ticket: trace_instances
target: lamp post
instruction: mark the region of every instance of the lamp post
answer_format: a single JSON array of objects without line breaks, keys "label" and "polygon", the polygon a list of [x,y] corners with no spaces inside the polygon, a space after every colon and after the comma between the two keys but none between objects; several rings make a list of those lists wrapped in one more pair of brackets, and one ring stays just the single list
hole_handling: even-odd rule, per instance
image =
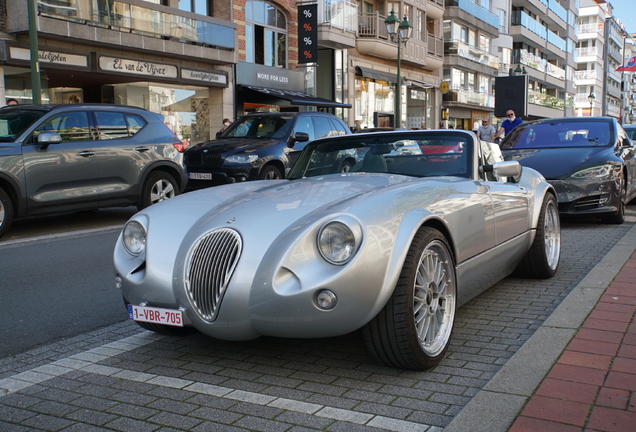
[{"label": "lamp post", "polygon": [[593,112],[592,113],[593,108],[593,104],[595,100],[595,95],[592,90],[588,96],[588,99],[590,103],[590,116],[592,116]]},{"label": "lamp post", "polygon": [[397,43],[397,73],[395,107],[395,127],[400,129],[401,125],[401,68],[401,45],[405,46],[412,33],[413,26],[410,24],[405,14],[402,22],[396,17],[392,9],[389,16],[385,20],[385,24],[392,41]]}]

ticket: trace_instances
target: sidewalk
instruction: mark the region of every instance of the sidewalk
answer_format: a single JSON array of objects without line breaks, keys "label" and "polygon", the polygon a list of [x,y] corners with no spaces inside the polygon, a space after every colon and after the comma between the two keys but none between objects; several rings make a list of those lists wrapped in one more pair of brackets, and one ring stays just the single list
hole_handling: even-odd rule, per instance
[{"label": "sidewalk", "polygon": [[636,432],[636,225],[627,234],[588,274],[572,291],[528,341],[516,353],[492,379],[464,408],[446,428],[443,432]]},{"label": "sidewalk", "polygon": [[610,285],[576,334],[509,430],[509,432],[574,432],[578,431],[621,432],[636,431],[636,254],[634,252]]}]

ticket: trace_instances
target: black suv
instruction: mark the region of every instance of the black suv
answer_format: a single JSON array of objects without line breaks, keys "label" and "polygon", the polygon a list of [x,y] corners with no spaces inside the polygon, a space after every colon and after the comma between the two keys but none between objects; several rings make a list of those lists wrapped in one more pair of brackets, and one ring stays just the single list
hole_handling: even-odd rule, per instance
[{"label": "black suv", "polygon": [[84,211],[108,207],[136,205],[140,209],[178,194],[183,191],[187,183],[182,154],[186,147],[163,122],[163,116],[140,108],[106,104],[65,104],[61,105],[13,105],[0,109],[0,237],[8,230],[14,218],[72,211]]},{"label": "black suv", "polygon": [[319,112],[302,112],[298,113],[256,113],[246,115],[240,118],[214,140],[194,145],[185,152],[185,163],[188,174],[188,189],[196,189],[221,184],[255,180],[284,178],[307,143],[315,139],[330,136],[350,134],[350,130],[342,120],[332,114]]}]

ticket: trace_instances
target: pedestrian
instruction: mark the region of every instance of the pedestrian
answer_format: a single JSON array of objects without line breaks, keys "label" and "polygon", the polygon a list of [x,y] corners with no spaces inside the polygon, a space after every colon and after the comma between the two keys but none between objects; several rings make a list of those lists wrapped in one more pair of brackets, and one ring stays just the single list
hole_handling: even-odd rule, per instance
[{"label": "pedestrian", "polygon": [[523,122],[521,119],[516,117],[514,110],[508,110],[506,114],[508,119],[503,121],[500,128],[495,136],[495,139],[499,138],[502,134],[506,135],[510,133],[514,128]]},{"label": "pedestrian", "polygon": [[8,100],[7,98],[7,102],[6,105],[18,105],[18,101],[17,100],[13,98],[9,98]]},{"label": "pedestrian", "polygon": [[222,122],[223,127],[219,130],[219,134],[224,132],[232,123],[229,118],[224,118]]},{"label": "pedestrian", "polygon": [[480,139],[484,141],[493,142],[495,137],[496,129],[490,123],[489,119],[485,118],[482,121],[482,125],[477,129],[477,134]]}]

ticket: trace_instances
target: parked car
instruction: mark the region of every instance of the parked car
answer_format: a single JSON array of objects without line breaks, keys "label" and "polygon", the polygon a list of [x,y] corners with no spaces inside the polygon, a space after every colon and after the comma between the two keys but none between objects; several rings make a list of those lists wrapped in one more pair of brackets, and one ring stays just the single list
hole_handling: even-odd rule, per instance
[{"label": "parked car", "polygon": [[612,117],[577,117],[572,118],[545,119],[523,124],[515,128],[501,143],[501,148],[506,159],[519,161],[522,165],[537,169],[554,187],[558,194],[559,210],[562,215],[597,215],[606,223],[620,224],[624,222],[625,205],[636,197],[636,150],[621,125]]},{"label": "parked car", "polygon": [[214,140],[194,145],[185,152],[185,163],[189,179],[188,189],[197,189],[222,184],[255,180],[284,178],[303,148],[314,139],[323,137],[350,134],[350,130],[342,120],[332,114],[319,112],[301,112],[297,113],[256,113],[246,115],[240,118]]},{"label": "parked car", "polygon": [[162,116],[136,107],[101,104],[66,104],[62,105],[13,105],[0,109],[0,237],[7,232],[14,218],[65,212],[91,210],[108,207],[136,205],[140,209],[178,194],[185,188],[187,181],[183,161],[184,145],[164,123]]},{"label": "parked car", "polygon": [[636,124],[630,124],[628,125],[623,125],[623,127],[629,137],[636,146]]},{"label": "parked car", "polygon": [[408,129],[389,127],[374,127],[372,128],[364,128],[355,130],[353,133],[367,133],[378,132],[397,131],[403,131]]},{"label": "parked car", "polygon": [[[556,273],[560,255],[560,226],[555,190],[536,170],[521,167],[518,162],[504,162],[497,145],[478,141],[473,133],[459,131],[408,131],[385,134],[357,134],[321,139],[308,144],[287,179],[238,183],[192,192],[141,211],[126,223],[114,250],[115,284],[123,295],[130,317],[145,329],[163,333],[178,333],[194,328],[210,336],[228,340],[249,340],[261,335],[295,338],[317,338],[341,335],[363,328],[369,350],[382,362],[399,368],[422,369],[437,365],[448,348],[457,308],[515,270],[521,277],[548,278]],[[428,162],[429,155],[400,153],[399,147],[435,136],[446,141],[463,141],[462,152],[446,162]],[[356,153],[359,148],[369,149],[347,174],[341,172],[342,153]]]}]

